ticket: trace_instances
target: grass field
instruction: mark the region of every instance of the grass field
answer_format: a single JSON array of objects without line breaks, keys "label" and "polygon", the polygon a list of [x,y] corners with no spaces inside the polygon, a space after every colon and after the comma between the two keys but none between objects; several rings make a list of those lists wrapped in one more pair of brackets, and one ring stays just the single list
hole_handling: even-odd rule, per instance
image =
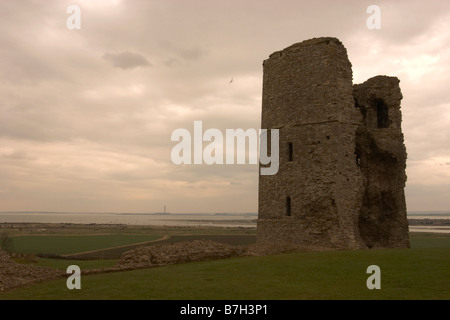
[{"label": "grass field", "polygon": [[[65,279],[41,283],[0,294],[0,299],[153,299],[161,300],[210,299],[241,299],[246,300],[277,299],[282,300],[317,299],[450,299],[450,235],[411,233],[411,249],[314,252],[261,257],[247,257],[185,264],[125,272],[94,275],[82,277],[82,291],[70,291],[66,288]],[[235,244],[252,243],[255,234],[247,231],[243,234],[233,231],[226,235],[217,231],[201,234],[197,230],[191,234],[182,229],[166,233],[172,236],[167,241],[178,241],[200,239],[220,240]],[[77,245],[57,244],[62,252],[79,252],[99,247],[104,248],[112,246],[107,236],[67,236],[62,243],[78,239]],[[51,259],[40,259],[38,265],[65,270],[69,264],[79,265],[83,270],[113,266],[117,260],[74,261]],[[366,270],[369,265],[378,265],[381,269],[381,290],[368,290],[366,286],[367,277]],[[141,241],[140,235],[121,234],[109,236],[117,240],[116,245]],[[41,242],[34,243],[34,250],[40,251],[56,239],[55,236],[39,236],[32,239],[42,238]],[[159,230],[142,241],[163,235]],[[105,242],[93,243],[100,239]]]},{"label": "grass field", "polygon": [[[306,299],[450,299],[450,248],[445,248],[428,249],[317,252],[259,257],[250,257],[193,263],[126,272],[88,276],[82,277],[82,290],[76,291],[67,290],[64,279],[48,282],[19,289],[0,295],[0,299],[158,299],[166,300],[207,299],[254,299],[258,300],[273,299],[289,300]],[[366,272],[368,265],[378,265],[381,269],[381,290],[368,290],[366,286],[367,276]]]},{"label": "grass field", "polygon": [[[255,235],[243,234],[220,234],[197,234],[189,235],[167,234],[163,235],[159,233],[152,235],[130,234],[94,235],[69,235],[65,236],[57,235],[39,235],[17,236],[13,237],[14,248],[14,252],[22,253],[41,254],[68,255],[76,255],[76,258],[85,259],[118,259],[125,251],[130,250],[143,245],[144,241],[148,244],[156,240],[162,240],[157,243],[189,241],[200,239],[216,241],[226,243],[232,245],[243,245],[255,242]],[[164,236],[167,238],[165,241]]]},{"label": "grass field", "polygon": [[450,248],[450,234],[425,234],[417,233],[412,235],[410,240],[412,248]]},{"label": "grass field", "polygon": [[87,251],[104,249],[112,247],[130,245],[137,243],[152,241],[162,237],[158,236],[152,235],[135,235],[113,234],[111,235],[95,235],[73,236],[17,236],[13,238],[14,244],[14,251],[22,253],[47,254],[56,254],[61,255],[66,254],[70,254]]},{"label": "grass field", "polygon": [[44,267],[49,267],[55,269],[63,270],[67,270],[67,266],[74,265],[80,266],[81,270],[86,270],[102,268],[112,267],[116,264],[117,260],[110,259],[104,260],[73,260],[51,259],[40,259],[36,265]]}]

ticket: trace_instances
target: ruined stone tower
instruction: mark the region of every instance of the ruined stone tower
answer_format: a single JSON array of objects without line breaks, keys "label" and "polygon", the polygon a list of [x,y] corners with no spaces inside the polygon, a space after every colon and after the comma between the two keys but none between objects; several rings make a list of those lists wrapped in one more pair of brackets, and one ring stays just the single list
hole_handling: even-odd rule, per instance
[{"label": "ruined stone tower", "polygon": [[258,243],[268,245],[274,244],[292,246],[308,249],[323,248],[350,249],[380,247],[409,247],[409,241],[404,192],[405,180],[406,154],[401,127],[400,102],[402,98],[398,78],[377,76],[360,85],[352,85],[352,71],[345,47],[337,38],[316,38],[293,45],[281,51],[273,53],[264,63],[262,118],[262,129],[279,129],[280,165],[277,175],[259,175],[259,211],[257,235]]}]

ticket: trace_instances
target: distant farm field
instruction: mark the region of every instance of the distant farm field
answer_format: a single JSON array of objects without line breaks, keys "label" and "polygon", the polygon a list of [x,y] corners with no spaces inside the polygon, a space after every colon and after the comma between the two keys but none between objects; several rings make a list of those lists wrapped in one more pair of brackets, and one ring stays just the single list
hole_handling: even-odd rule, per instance
[{"label": "distant farm field", "polygon": [[99,234],[73,234],[74,230],[65,230],[65,235],[58,234],[42,235],[12,235],[14,251],[20,253],[60,255],[76,255],[76,257],[83,259],[118,259],[125,251],[130,250],[143,245],[150,245],[153,243],[162,243],[199,240],[198,239],[215,241],[225,243],[231,245],[244,245],[254,243],[256,239],[255,234],[246,230],[236,234],[236,230],[210,230],[202,234],[196,229],[161,229],[150,229],[147,234],[142,234],[140,230],[136,230],[140,233],[124,233],[104,234],[104,232],[117,232],[117,230],[100,229]]},{"label": "distant farm field", "polygon": [[14,251],[22,253],[45,254],[59,254],[57,255],[70,254],[88,251],[105,249],[111,247],[131,245],[137,243],[152,241],[162,237],[153,235],[136,235],[114,234],[112,235],[99,235],[65,236],[18,236],[13,238],[14,247]]},{"label": "distant farm field", "polygon": [[412,235],[410,240],[412,248],[450,248],[450,234],[425,234],[417,233]]}]

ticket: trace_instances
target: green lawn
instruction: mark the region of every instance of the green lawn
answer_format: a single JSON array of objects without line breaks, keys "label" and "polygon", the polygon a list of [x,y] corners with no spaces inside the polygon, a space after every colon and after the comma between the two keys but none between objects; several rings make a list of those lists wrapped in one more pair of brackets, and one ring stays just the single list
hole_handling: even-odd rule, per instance
[{"label": "green lawn", "polygon": [[68,266],[75,265],[79,266],[82,270],[86,270],[102,268],[113,267],[117,262],[117,260],[80,260],[46,259],[38,259],[38,263],[34,264],[34,265],[52,268],[62,270],[67,270]]},{"label": "green lawn", "polygon": [[94,235],[72,236],[19,236],[13,237],[14,249],[15,252],[25,253],[44,254],[70,254],[87,251],[105,249],[105,248],[128,245],[148,241],[153,241],[162,237],[155,235],[136,235],[114,234],[112,235]]},{"label": "green lawn", "polygon": [[[249,257],[194,263],[135,271],[87,276],[82,276],[82,291],[69,291],[66,287],[64,279],[42,283],[0,294],[0,299],[172,299],[180,300],[185,299],[279,299],[283,300],[300,299],[450,299],[450,235],[411,233],[411,249],[314,252],[261,257]],[[23,236],[14,238],[15,250],[23,252],[64,254],[130,244],[157,239],[157,235],[118,235],[78,236]],[[113,266],[117,260],[95,260],[89,261],[75,260],[39,259],[38,265],[65,270],[69,265],[76,264],[83,270]],[[378,265],[381,269],[381,290],[368,290],[366,286],[367,277],[366,270],[369,265]]]},{"label": "green lawn", "polygon": [[[43,283],[1,294],[0,299],[168,299],[245,299],[280,299],[284,300],[311,299],[450,299],[450,248],[429,248],[425,249],[374,250],[315,252],[259,257],[247,257],[185,264],[126,272],[88,276],[82,277],[82,291],[68,291],[64,279]],[[369,265],[378,265],[381,269],[381,290],[367,290],[366,283],[368,276],[365,271]]]},{"label": "green lawn", "polygon": [[450,248],[450,234],[423,234],[417,233],[412,235],[410,240],[412,248]]}]

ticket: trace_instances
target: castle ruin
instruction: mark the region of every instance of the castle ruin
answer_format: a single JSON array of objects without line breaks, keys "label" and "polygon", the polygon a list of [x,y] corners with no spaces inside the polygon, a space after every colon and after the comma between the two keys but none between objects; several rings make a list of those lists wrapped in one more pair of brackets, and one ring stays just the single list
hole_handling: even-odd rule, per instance
[{"label": "castle ruin", "polygon": [[378,75],[359,85],[353,85],[352,67],[343,44],[337,38],[315,38],[294,45],[272,54],[264,63],[262,115],[262,129],[279,129],[280,165],[277,175],[259,175],[259,207],[257,233],[257,243],[265,245],[278,244],[311,250],[320,249],[400,248],[410,247],[404,190],[406,179],[406,153],[401,126],[400,104],[402,97],[398,78]]}]

